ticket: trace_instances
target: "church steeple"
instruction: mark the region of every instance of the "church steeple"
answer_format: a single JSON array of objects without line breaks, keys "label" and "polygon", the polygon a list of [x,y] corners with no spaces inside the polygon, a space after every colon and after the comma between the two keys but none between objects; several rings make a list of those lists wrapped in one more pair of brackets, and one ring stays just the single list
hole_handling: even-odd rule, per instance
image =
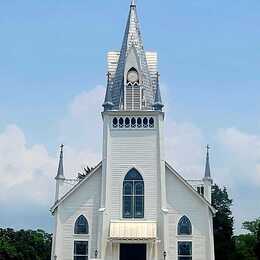
[{"label": "church steeple", "polygon": [[103,104],[104,109],[105,111],[112,110],[114,105],[112,101],[112,96],[111,92],[110,81],[111,74],[109,71],[107,74],[107,87],[106,91],[105,100]]},{"label": "church steeple", "polygon": [[153,106],[155,110],[157,110],[161,111],[164,106],[162,102],[161,94],[160,92],[159,77],[160,76],[158,72],[157,75],[157,83],[155,97],[154,104]]},{"label": "church steeple", "polygon": [[57,180],[65,180],[64,174],[63,163],[63,149],[64,145],[62,144],[61,143],[60,149],[60,153],[59,164],[57,174],[55,178]]},{"label": "church steeple", "polygon": [[207,148],[206,160],[205,173],[204,178],[209,179],[211,179],[210,162],[209,161],[209,151],[210,147],[208,144],[206,148]]},{"label": "church steeple", "polygon": [[141,35],[139,20],[137,14],[136,1],[132,0],[123,40],[123,41],[116,69],[110,84],[111,88],[112,102],[115,110],[153,110],[153,107],[155,99],[155,94],[156,90],[149,69]]}]

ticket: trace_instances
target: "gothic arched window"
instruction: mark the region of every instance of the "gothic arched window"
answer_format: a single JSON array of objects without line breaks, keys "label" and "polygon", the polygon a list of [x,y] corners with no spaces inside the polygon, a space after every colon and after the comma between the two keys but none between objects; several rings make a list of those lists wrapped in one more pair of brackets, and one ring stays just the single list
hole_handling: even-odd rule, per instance
[{"label": "gothic arched window", "polygon": [[192,233],[192,226],[190,221],[188,217],[184,216],[180,219],[180,220],[178,224],[178,235],[191,235]]},{"label": "gothic arched window", "polygon": [[80,215],[77,219],[75,223],[74,230],[74,234],[88,234],[89,232],[89,228],[87,219],[82,215]]},{"label": "gothic arched window", "polygon": [[135,169],[131,169],[127,174],[124,179],[123,186],[123,218],[143,218],[144,216],[144,182],[142,177],[140,173]]}]

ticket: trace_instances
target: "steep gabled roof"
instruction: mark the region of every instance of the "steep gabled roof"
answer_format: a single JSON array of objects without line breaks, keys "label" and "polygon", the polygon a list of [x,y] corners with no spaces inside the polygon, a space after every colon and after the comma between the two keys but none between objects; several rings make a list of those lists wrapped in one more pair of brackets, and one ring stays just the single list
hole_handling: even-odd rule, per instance
[{"label": "steep gabled roof", "polygon": [[50,209],[51,213],[53,214],[59,205],[65,200],[75,191],[80,187],[93,175],[102,167],[102,162],[98,163],[84,179],[80,181],[74,186],[66,193],[57,201],[54,204]]},{"label": "steep gabled roof", "polygon": [[183,178],[169,163],[165,162],[165,167],[167,167],[171,173],[172,173],[189,189],[190,189],[193,194],[204,203],[208,206],[214,216],[216,213],[216,209],[202,196]]}]

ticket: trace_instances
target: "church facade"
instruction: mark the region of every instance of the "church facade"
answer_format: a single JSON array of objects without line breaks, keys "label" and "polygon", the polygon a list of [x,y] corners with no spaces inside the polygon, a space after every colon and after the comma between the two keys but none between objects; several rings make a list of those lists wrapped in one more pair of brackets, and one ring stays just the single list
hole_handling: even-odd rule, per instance
[{"label": "church facade", "polygon": [[159,75],[157,68],[157,53],[145,52],[140,30],[135,1],[132,1],[128,18],[121,51],[108,53],[107,89],[103,105],[104,109],[102,113],[103,123],[103,144],[102,161],[83,178],[68,188],[63,169],[63,146],[61,150],[58,171],[56,178],[56,187],[55,202],[51,209],[54,220],[54,225],[52,251],[52,260],[85,260],[89,259],[120,260],[214,260],[213,219],[215,211],[211,204],[211,188],[212,182],[209,163],[209,154],[207,149],[205,174],[201,180],[191,181],[186,180],[165,161],[164,148],[164,120],[163,103],[160,92]]}]

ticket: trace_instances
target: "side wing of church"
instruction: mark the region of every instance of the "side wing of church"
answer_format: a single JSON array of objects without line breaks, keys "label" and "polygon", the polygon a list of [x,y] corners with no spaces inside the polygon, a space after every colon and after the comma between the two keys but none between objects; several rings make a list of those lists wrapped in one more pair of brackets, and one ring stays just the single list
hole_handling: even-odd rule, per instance
[{"label": "side wing of church", "polygon": [[215,211],[211,204],[211,188],[212,182],[209,163],[209,154],[207,150],[205,175],[202,180],[190,181],[186,180],[165,161],[164,148],[164,115],[157,66],[157,53],[145,52],[138,19],[135,1],[132,0],[122,46],[120,52],[108,52],[108,61],[107,86],[102,115],[103,121],[103,148],[102,161],[84,178],[68,188],[63,169],[63,146],[61,150],[58,171],[56,178],[56,187],[55,202],[51,209],[54,219],[54,225],[52,251],[52,260],[85,260],[89,259],[120,260],[214,260],[213,219]]}]

